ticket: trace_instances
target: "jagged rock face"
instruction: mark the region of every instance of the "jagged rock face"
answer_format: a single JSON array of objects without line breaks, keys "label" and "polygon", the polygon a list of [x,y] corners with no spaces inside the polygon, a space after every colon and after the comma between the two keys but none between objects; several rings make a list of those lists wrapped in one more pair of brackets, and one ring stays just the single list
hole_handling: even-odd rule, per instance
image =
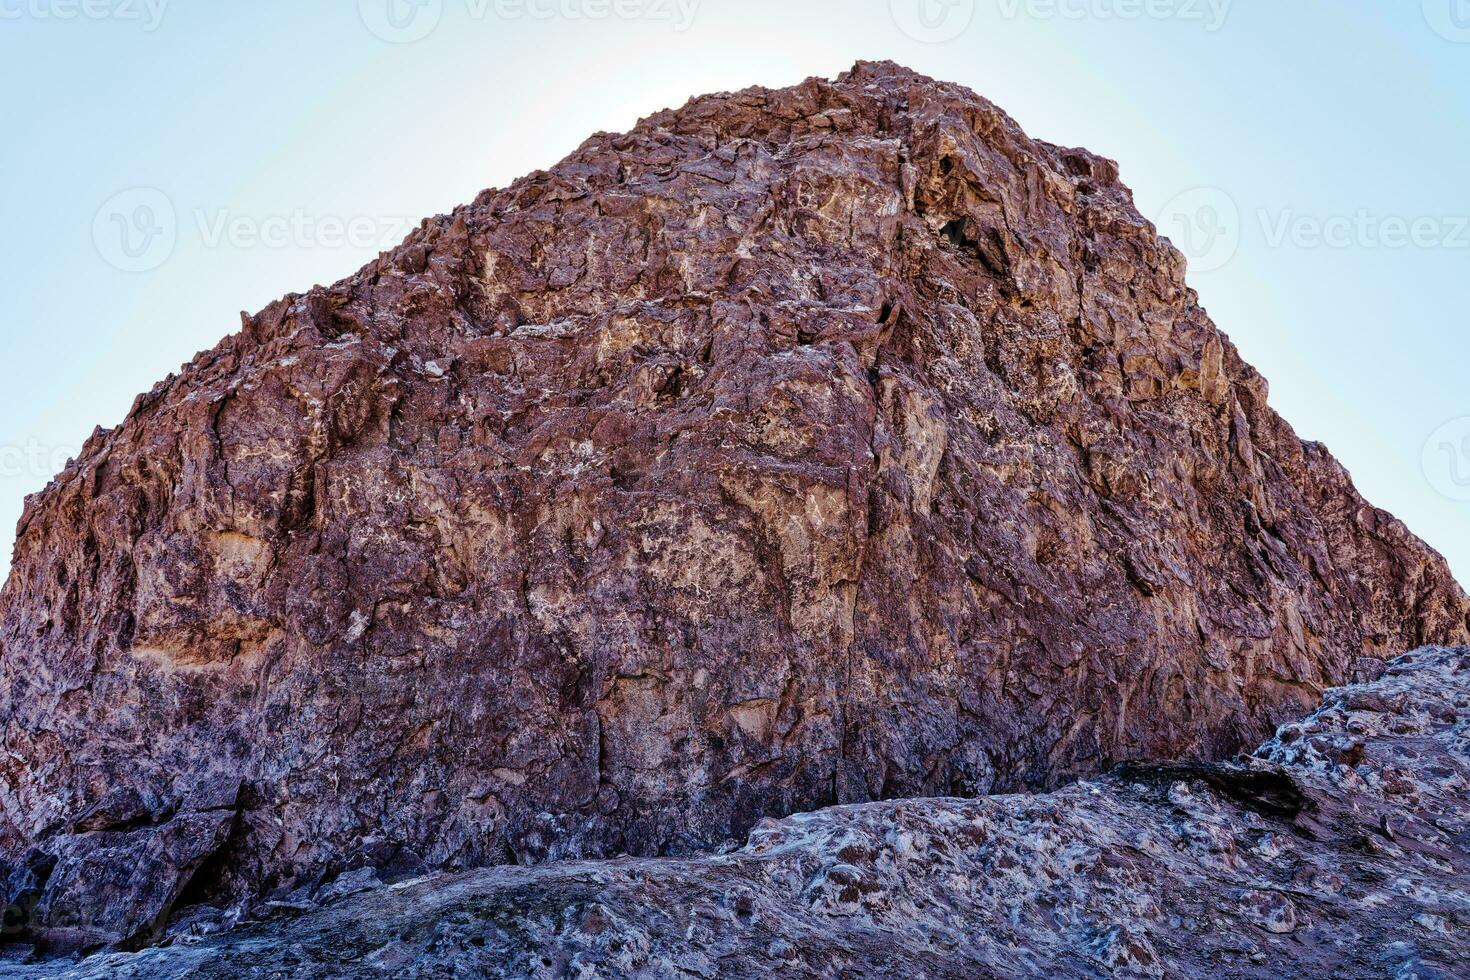
[{"label": "jagged rock face", "polygon": [[842,807],[759,825],[740,852],[683,859],[625,859],[428,877],[390,889],[357,884],[352,895],[277,906],[265,921],[218,934],[205,922],[177,931],[172,948],[45,967],[48,978],[232,978],[245,969],[258,976],[695,977],[914,978],[1047,977],[1456,977],[1470,970],[1470,650],[1430,650],[1400,659],[1375,683],[1334,691],[1318,713],[1286,727],[1251,759],[1232,765],[1137,766],[1045,796],[910,801]]},{"label": "jagged rock face", "polygon": [[1428,643],[1464,642],[1470,606],[1438,556],[1361,497],[1322,446],[1302,443],[1266,404],[1266,386],[1197,305],[1180,256],[1137,212],[1111,161],[1034,141],[986,100],[888,64],[862,64],[836,81],[702,98],[620,135],[596,135],[566,161],[437,219],[349,280],[277,302],[145,397],[27,507],[3,604],[0,662],[0,850],[68,852],[94,833],[166,833],[202,785],[242,785],[227,842],[188,896],[223,902],[367,866],[446,867],[584,855],[678,852],[745,832],[760,818],[844,802],[1047,786],[1126,758],[1221,756],[1251,743],[1370,659]]}]

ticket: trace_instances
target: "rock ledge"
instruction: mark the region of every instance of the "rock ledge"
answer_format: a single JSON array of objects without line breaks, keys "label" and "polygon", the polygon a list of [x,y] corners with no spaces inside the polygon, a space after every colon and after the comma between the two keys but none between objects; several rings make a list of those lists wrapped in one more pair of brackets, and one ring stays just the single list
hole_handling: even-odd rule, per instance
[{"label": "rock ledge", "polygon": [[[929,799],[839,807],[761,824],[738,852],[683,859],[620,859],[426,877],[274,912],[274,919],[203,938],[178,937],[174,947],[45,967],[45,977],[95,978],[291,976],[680,977],[751,976],[811,977],[1226,976],[1445,977],[1470,972],[1470,649],[1430,649],[1400,658],[1375,682],[1329,692],[1321,710],[1281,731],[1251,757],[1225,765],[1137,765],[1051,793],[970,800]],[[43,971],[15,967],[0,976],[41,977]]]}]

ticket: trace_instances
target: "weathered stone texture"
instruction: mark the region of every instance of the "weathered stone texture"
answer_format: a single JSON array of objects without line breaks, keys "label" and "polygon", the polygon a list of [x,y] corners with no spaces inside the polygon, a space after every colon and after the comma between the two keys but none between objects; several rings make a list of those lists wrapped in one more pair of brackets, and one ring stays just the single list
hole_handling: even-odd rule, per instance
[{"label": "weathered stone texture", "polygon": [[1398,661],[1375,683],[1332,691],[1319,712],[1285,727],[1253,757],[1226,765],[1136,766],[1047,795],[877,803],[834,808],[758,825],[741,851],[695,858],[579,862],[441,875],[273,909],[265,920],[222,933],[180,929],[171,948],[14,971],[14,977],[97,978],[375,977],[754,977],[809,978],[1218,977],[1449,978],[1470,975],[1470,651],[1425,649]]},{"label": "weathered stone texture", "polygon": [[76,846],[84,815],[110,800],[144,800],[151,817],[97,847],[151,855],[201,786],[244,786],[202,883],[186,847],[169,877],[193,880],[191,897],[223,904],[311,885],[360,868],[448,868],[620,853],[681,853],[744,834],[761,818],[849,802],[1049,787],[1129,758],[1221,758],[1259,739],[1372,661],[1429,643],[1466,642],[1470,605],[1439,557],[1388,515],[1367,506],[1323,447],[1301,442],[1267,404],[1265,384],[1200,308],[1178,252],[1137,213],[1112,161],[1029,139],[1004,113],[972,93],[886,64],[861,64],[836,81],[704,97],[619,135],[597,134],[563,163],[433,220],[350,279],[276,302],[148,394],[27,507],[0,610],[0,855]]}]

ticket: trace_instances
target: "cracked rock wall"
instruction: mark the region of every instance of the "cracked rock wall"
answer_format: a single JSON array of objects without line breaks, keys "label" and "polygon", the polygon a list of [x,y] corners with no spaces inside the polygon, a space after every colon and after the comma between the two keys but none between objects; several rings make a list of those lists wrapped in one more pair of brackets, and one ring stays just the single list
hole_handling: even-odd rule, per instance
[{"label": "cracked rock wall", "polygon": [[1376,682],[1332,691],[1319,710],[1284,727],[1252,757],[1232,764],[1138,765],[1052,793],[967,800],[927,799],[840,807],[759,824],[742,850],[689,858],[579,862],[430,876],[385,887],[370,876],[319,893],[318,902],[279,905],[228,932],[209,922],[175,929],[171,948],[5,972],[18,978],[231,978],[242,975],[333,977],[748,977],[811,978],[1218,977],[1449,978],[1470,975],[1470,649],[1424,649],[1395,661]]},{"label": "cracked rock wall", "polygon": [[450,867],[620,853],[680,853],[747,832],[759,819],[844,802],[1047,787],[1128,758],[1227,756],[1379,658],[1428,643],[1464,642],[1470,605],[1439,557],[1390,516],[1367,505],[1323,446],[1301,442],[1267,404],[1267,389],[1186,288],[1183,257],[1137,213],[1112,161],[1032,140],[984,98],[888,64],[860,64],[837,80],[699,98],[620,135],[596,134],[564,162],[433,220],[348,280],[276,302],[144,396],[27,507],[0,612],[0,854],[81,847],[90,833],[164,833],[203,785],[240,787],[227,837],[198,873],[178,871],[191,896],[225,903],[364,867]]}]

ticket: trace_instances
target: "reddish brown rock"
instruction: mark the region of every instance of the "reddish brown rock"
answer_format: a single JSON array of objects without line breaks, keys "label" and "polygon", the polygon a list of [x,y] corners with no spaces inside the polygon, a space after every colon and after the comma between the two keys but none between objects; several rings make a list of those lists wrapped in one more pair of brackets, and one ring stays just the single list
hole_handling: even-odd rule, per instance
[{"label": "reddish brown rock", "polygon": [[244,783],[236,828],[190,897],[221,904],[362,868],[449,867],[611,853],[679,852],[746,832],[758,819],[841,802],[1049,786],[1125,759],[1219,757],[1251,744],[1371,661],[1428,643],[1465,642],[1470,605],[1436,554],[1357,495],[1341,466],[1270,411],[1264,385],[1185,287],[1183,257],[1138,214],[1111,161],[1032,140],[985,99],[888,64],[862,64],[836,81],[700,98],[622,135],[598,134],[563,163],[433,220],[353,278],[275,303],[146,396],[28,506],[0,612],[0,852],[15,855],[70,833],[89,808],[130,795],[171,808],[218,781]]},{"label": "reddish brown rock", "polygon": [[742,850],[697,856],[568,862],[431,875],[387,889],[367,878],[320,890],[314,900],[275,904],[233,930],[208,919],[174,926],[173,946],[5,971],[6,979],[133,980],[276,977],[699,978],[720,977],[958,980],[1029,977],[1423,978],[1470,977],[1470,649],[1426,649],[1396,660],[1379,681],[1329,692],[1320,710],[1285,727],[1251,758],[1225,764],[1135,765],[1043,795],[1020,794],[971,800],[919,799],[837,807],[759,824]]}]

